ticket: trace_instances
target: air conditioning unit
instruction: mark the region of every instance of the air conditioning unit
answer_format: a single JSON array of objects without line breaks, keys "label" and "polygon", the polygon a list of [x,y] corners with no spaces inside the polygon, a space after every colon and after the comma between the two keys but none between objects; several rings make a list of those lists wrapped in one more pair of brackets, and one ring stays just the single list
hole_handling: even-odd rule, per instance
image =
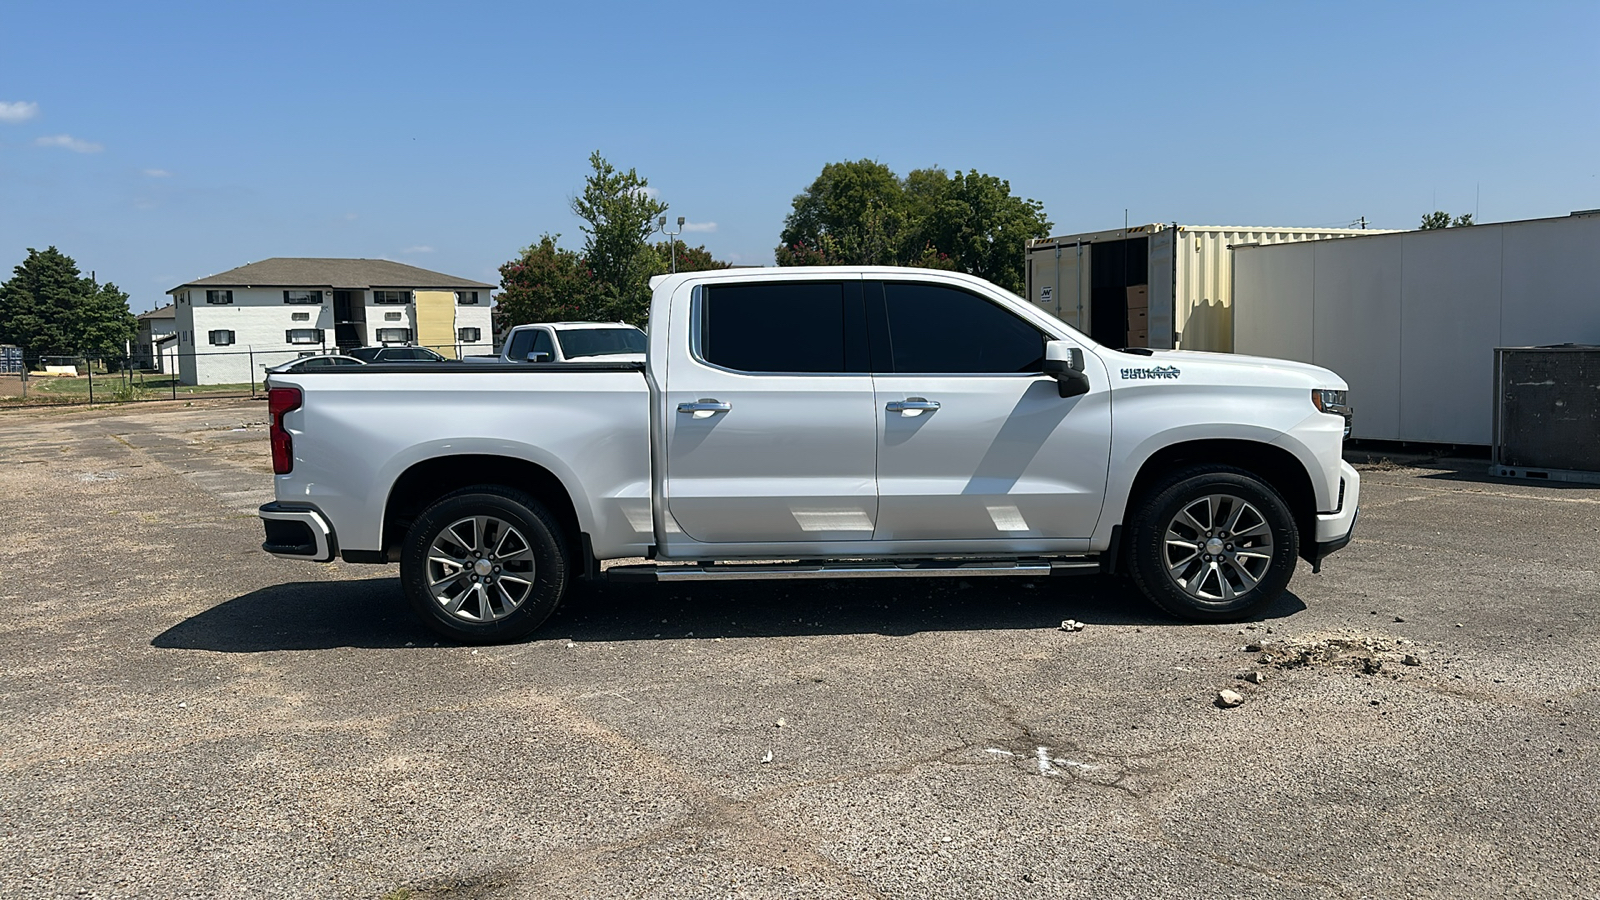
[{"label": "air conditioning unit", "polygon": [[1600,346],[1566,344],[1536,347],[1495,349],[1495,406],[1492,474],[1511,477],[1600,483]]}]

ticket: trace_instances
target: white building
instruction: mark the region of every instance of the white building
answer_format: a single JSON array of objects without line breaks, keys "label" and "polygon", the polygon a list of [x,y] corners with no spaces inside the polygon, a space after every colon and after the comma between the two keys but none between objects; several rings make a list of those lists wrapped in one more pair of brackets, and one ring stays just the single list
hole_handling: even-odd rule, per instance
[{"label": "white building", "polygon": [[1600,210],[1584,210],[1568,216],[1268,246],[1236,246],[1233,261],[1233,342],[1236,352],[1307,362],[1332,369],[1346,380],[1355,411],[1351,436],[1360,439],[1490,446],[1494,442],[1495,348],[1575,343],[1600,345]]},{"label": "white building", "polygon": [[139,368],[170,373],[171,369],[163,367],[164,354],[176,332],[176,317],[174,303],[163,306],[137,316],[137,330],[131,364]]},{"label": "white building", "polygon": [[259,380],[264,369],[310,351],[399,344],[427,346],[450,358],[492,353],[493,341],[490,307],[492,285],[385,260],[310,258],[272,258],[186,283],[169,291],[174,299],[180,381],[185,384],[241,384]]}]

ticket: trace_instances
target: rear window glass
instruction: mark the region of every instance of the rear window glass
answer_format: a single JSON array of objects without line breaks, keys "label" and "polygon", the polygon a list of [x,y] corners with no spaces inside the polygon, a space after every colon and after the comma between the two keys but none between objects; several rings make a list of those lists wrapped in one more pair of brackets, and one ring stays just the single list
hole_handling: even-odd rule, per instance
[{"label": "rear window glass", "polygon": [[646,352],[646,336],[641,330],[631,328],[559,330],[557,336],[565,359],[622,354],[642,353]]}]

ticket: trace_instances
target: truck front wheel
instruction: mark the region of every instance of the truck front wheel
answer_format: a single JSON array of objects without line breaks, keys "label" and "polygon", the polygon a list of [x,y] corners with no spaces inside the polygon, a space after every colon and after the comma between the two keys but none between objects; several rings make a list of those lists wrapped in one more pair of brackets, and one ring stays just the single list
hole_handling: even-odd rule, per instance
[{"label": "truck front wheel", "polygon": [[1250,473],[1229,467],[1194,467],[1174,474],[1142,496],[1130,521],[1129,570],[1138,588],[1155,604],[1172,615],[1193,621],[1222,622],[1243,619],[1279,597],[1293,575],[1298,554],[1298,533],[1290,509],[1276,490]]},{"label": "truck front wheel", "polygon": [[554,518],[535,500],[525,493],[497,486],[475,486],[445,496],[426,509],[409,528],[402,551],[401,581],[413,611],[431,630],[451,640],[469,643],[494,643],[522,638],[543,623],[557,608],[567,586],[567,556],[563,531]]}]

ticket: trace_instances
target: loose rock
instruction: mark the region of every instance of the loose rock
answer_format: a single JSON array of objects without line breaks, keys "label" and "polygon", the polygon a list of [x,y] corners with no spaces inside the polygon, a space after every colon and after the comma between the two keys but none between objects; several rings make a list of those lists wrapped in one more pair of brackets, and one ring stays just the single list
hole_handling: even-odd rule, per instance
[{"label": "loose rock", "polygon": [[1265,673],[1258,671],[1250,671],[1243,676],[1243,680],[1253,684],[1261,685],[1267,680]]},{"label": "loose rock", "polygon": [[1085,624],[1073,619],[1069,619],[1063,621],[1059,627],[1059,630],[1067,632],[1076,632],[1084,630]]},{"label": "loose rock", "polygon": [[1422,662],[1421,658],[1414,654],[1406,654],[1403,659],[1403,664],[1407,666],[1420,666]]},{"label": "loose rock", "polygon": [[1237,692],[1226,689],[1218,692],[1214,703],[1221,708],[1232,708],[1240,706],[1244,701],[1243,696]]}]

